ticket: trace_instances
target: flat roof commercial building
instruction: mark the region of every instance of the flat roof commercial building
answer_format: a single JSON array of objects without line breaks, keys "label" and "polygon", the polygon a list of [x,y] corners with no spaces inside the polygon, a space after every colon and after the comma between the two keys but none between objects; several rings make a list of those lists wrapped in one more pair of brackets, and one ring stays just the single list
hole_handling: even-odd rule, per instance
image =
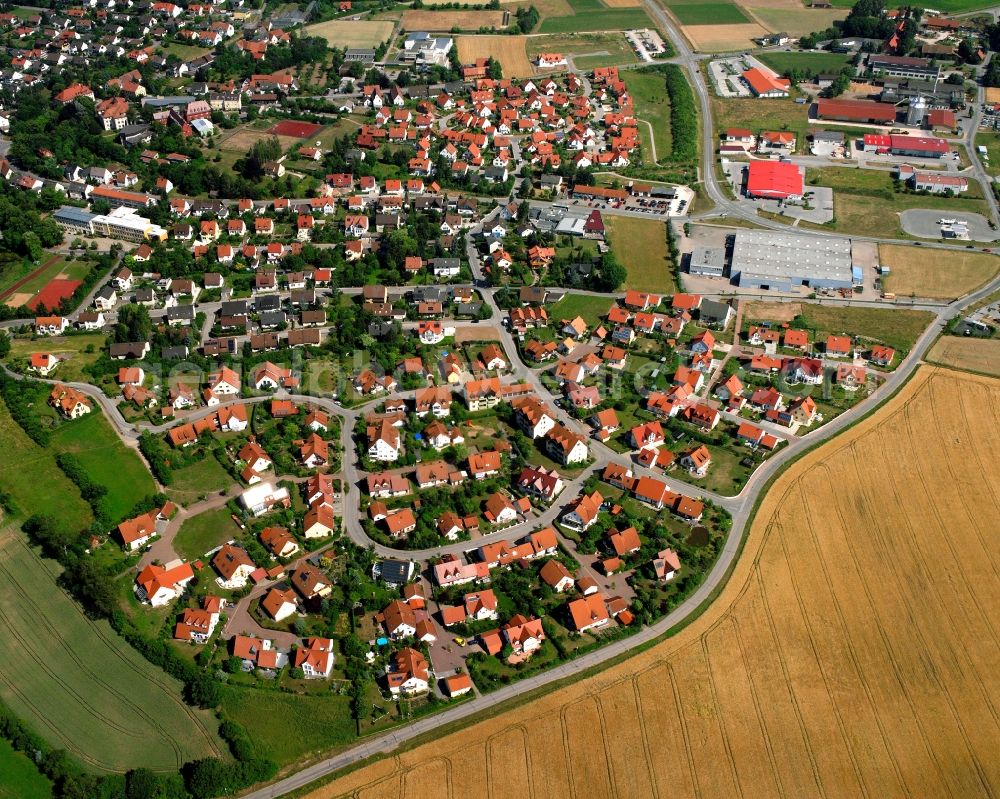
[{"label": "flat roof commercial building", "polygon": [[872,54],[868,60],[868,67],[875,74],[886,75],[894,77],[926,79],[936,81],[940,78],[940,67],[933,64],[930,59],[922,58]]},{"label": "flat roof commercial building", "polygon": [[807,285],[812,288],[849,288],[853,286],[851,242],[845,238],[819,237],[769,231],[740,231],[733,236],[730,276],[740,287],[789,291],[795,286]]},{"label": "flat roof commercial building", "polygon": [[698,246],[691,252],[688,269],[690,274],[714,277],[723,277],[725,270],[726,259],[724,249],[720,247],[710,247]]}]

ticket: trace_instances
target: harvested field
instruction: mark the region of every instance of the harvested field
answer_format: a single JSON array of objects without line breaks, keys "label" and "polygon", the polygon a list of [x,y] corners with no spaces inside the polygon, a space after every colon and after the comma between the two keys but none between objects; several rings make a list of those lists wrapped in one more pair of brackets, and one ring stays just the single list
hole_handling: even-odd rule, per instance
[{"label": "harvested field", "polygon": [[502,28],[508,26],[512,15],[506,11],[475,10],[459,11],[408,10],[402,13],[401,24],[406,31],[417,30],[435,32],[447,32],[453,29],[475,31],[482,27],[491,28]]},{"label": "harvested field", "polygon": [[985,100],[989,103],[1000,103],[1000,87],[987,87],[985,90]]},{"label": "harvested field", "polygon": [[64,748],[90,770],[123,772],[139,763],[156,771],[173,771],[190,759],[221,754],[224,747],[214,732],[218,725],[211,712],[194,710],[182,701],[180,683],[149,663],[112,630],[108,622],[91,620],[57,584],[57,566],[40,558],[26,543],[24,535],[9,528],[0,532],[0,696],[14,712],[55,747]]},{"label": "harvested field", "polygon": [[332,20],[325,22],[319,23],[302,28],[304,35],[324,37],[332,47],[342,48],[351,47],[376,47],[390,38],[395,24],[391,21],[370,21]]},{"label": "harvested field", "polygon": [[486,58],[491,56],[500,62],[505,78],[531,76],[535,70],[528,58],[525,48],[526,36],[486,35],[484,36],[460,36],[455,39],[459,58],[462,63],[470,63],[479,58]]},{"label": "harvested field", "polygon": [[925,298],[952,299],[966,295],[992,279],[1000,268],[1000,258],[994,255],[973,251],[947,251],[936,253],[931,259],[923,248],[894,245],[879,245],[879,259],[881,264],[891,268],[891,273],[882,280],[886,289],[901,296],[912,295]]},{"label": "harvested field", "polygon": [[322,129],[322,125],[298,121],[284,120],[274,125],[267,133],[280,137],[292,137],[301,139],[310,138],[318,131]]},{"label": "harvested field", "polygon": [[1000,339],[988,339],[968,337],[942,336],[931,349],[927,356],[929,362],[964,370],[1000,377]]},{"label": "harvested field", "polygon": [[[835,797],[988,796],[1000,792],[1000,761],[995,756],[1000,685],[995,676],[1000,650],[996,620],[1000,605],[1000,558],[990,531],[1000,529],[1000,473],[988,466],[1000,456],[1000,381],[924,367],[886,408],[799,461],[777,480],[761,507],[729,583],[705,614],[673,637],[597,675],[574,681],[554,693],[351,773],[308,794],[309,798],[433,795],[488,796],[501,768],[516,760],[517,787],[532,796]],[[438,768],[416,770],[443,752],[449,756]]]},{"label": "harvested field", "polygon": [[642,5],[641,0],[604,0],[605,5],[611,8],[630,8],[639,7]]},{"label": "harvested field", "polygon": [[757,47],[753,40],[765,35],[769,32],[759,24],[748,23],[746,24],[716,25],[683,25],[681,30],[691,43],[694,49],[704,52],[727,52]]},{"label": "harvested field", "polygon": [[845,19],[845,11],[841,9],[804,9],[800,7],[793,9],[785,8],[779,3],[767,3],[766,6],[747,8],[750,15],[768,29],[774,31],[784,31],[793,36],[799,36],[830,27],[834,21]]}]

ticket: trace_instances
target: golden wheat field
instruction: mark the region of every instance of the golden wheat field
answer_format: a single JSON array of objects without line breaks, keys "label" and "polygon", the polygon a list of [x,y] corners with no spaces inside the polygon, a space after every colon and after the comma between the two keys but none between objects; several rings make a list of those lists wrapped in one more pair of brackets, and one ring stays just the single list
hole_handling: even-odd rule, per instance
[{"label": "golden wheat field", "polygon": [[756,47],[754,40],[767,35],[768,30],[756,23],[738,23],[736,24],[704,25],[684,25],[680,28],[694,49],[700,52],[728,52]]},{"label": "golden wheat field", "polygon": [[1000,377],[1000,339],[985,339],[950,336],[942,336],[935,344],[927,355],[927,360],[939,364]]},{"label": "golden wheat field", "polygon": [[474,36],[459,36],[456,40],[458,56],[462,63],[471,63],[480,58],[492,57],[500,63],[505,77],[524,77],[534,74],[534,68],[527,56],[525,47],[526,37],[522,36],[488,35],[478,35]]},{"label": "golden wheat field", "polygon": [[1000,794],[1000,680],[995,679],[1000,662],[1000,473],[994,467],[1000,455],[1000,380],[924,366],[886,408],[797,462],[776,481],[763,503],[732,578],[712,608],[678,635],[612,668],[529,704],[347,775],[309,794],[310,799],[497,796],[572,797],[968,797]]},{"label": "golden wheat field", "polygon": [[1000,257],[973,250],[942,251],[929,258],[926,250],[915,246],[879,244],[879,260],[882,265],[890,267],[891,271],[883,280],[885,289],[901,296],[913,295],[919,297],[951,299],[963,296],[975,290],[993,278],[1000,269]]}]

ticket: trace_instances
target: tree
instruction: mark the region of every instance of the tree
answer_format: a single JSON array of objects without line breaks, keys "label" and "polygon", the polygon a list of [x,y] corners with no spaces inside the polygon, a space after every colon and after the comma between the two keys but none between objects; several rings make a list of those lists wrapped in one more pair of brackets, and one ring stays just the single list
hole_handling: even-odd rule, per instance
[{"label": "tree", "polygon": [[128,304],[121,307],[118,313],[118,321],[115,328],[115,341],[119,343],[145,341],[149,341],[152,335],[152,324],[148,309],[144,306]]}]

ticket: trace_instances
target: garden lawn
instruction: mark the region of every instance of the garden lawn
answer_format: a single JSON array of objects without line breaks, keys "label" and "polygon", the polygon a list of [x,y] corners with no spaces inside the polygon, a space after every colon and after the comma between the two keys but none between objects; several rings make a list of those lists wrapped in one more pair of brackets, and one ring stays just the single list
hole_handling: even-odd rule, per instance
[{"label": "garden lawn", "polygon": [[16,750],[4,739],[0,738],[0,799],[52,799],[52,786],[48,779],[40,774],[32,761],[24,754]]},{"label": "garden lawn", "polygon": [[56,451],[69,452],[75,456],[93,480],[108,489],[104,499],[109,515],[116,522],[129,516],[136,504],[146,497],[156,493],[156,486],[142,459],[134,450],[125,447],[101,412],[97,409],[80,419],[65,422],[52,432],[51,445]]},{"label": "garden lawn", "polygon": [[91,510],[75,486],[56,465],[53,450],[38,447],[12,419],[5,403],[0,400],[0,449],[5,455],[0,461],[0,491],[8,495],[18,512],[26,516],[36,513],[52,516],[59,525],[81,531],[92,522]]},{"label": "garden lawn", "polygon": [[[670,156],[672,143],[670,120],[670,101],[663,75],[655,72],[642,72],[631,70],[621,73],[634,103],[635,114],[638,118],[649,123],[652,127],[657,159],[664,159]],[[639,124],[639,133],[645,145],[643,154],[646,161],[653,162],[652,153],[648,146],[649,126]]]},{"label": "garden lawn", "polygon": [[168,495],[177,502],[186,505],[198,500],[204,495],[219,492],[229,487],[234,481],[214,456],[210,453],[200,460],[178,469],[172,471],[173,479],[167,491]]},{"label": "garden lawn", "polygon": [[350,698],[329,694],[314,694],[306,696],[245,688],[225,688],[221,705],[225,715],[244,726],[257,747],[259,756],[272,758],[283,766],[314,754],[325,753],[335,748],[348,745],[355,740],[356,726],[350,712]]},{"label": "garden lawn", "polygon": [[709,25],[744,24],[752,22],[742,10],[735,3],[723,2],[708,2],[708,3],[668,5],[674,16],[684,25]]},{"label": "garden lawn", "polygon": [[571,294],[567,294],[563,299],[553,305],[549,310],[550,317],[556,322],[562,319],[572,319],[578,316],[582,317],[589,327],[593,327],[599,322],[600,318],[606,315],[612,303],[612,299],[607,296],[594,296]]},{"label": "garden lawn", "polygon": [[239,535],[243,532],[232,520],[229,509],[224,506],[220,508],[202,513],[184,520],[174,540],[174,548],[177,553],[189,560],[197,559],[206,553]]},{"label": "garden lawn", "polygon": [[670,293],[674,288],[674,272],[667,249],[665,223],[661,221],[621,216],[607,216],[606,223],[609,243],[628,273],[625,284],[626,288],[659,293]]}]

